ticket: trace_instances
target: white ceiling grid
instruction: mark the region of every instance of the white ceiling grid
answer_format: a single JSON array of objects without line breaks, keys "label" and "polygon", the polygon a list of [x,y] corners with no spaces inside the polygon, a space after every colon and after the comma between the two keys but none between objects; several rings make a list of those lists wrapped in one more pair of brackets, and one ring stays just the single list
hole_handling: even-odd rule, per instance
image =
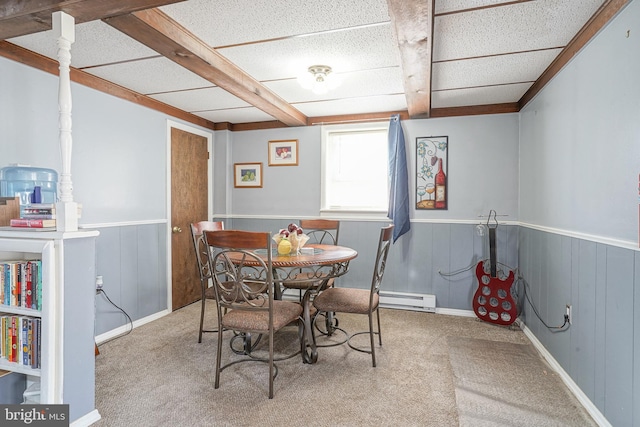
[{"label": "white ceiling grid", "polygon": [[[250,75],[309,117],[356,114],[406,110],[401,63],[398,49],[385,0],[325,0],[321,3],[302,0],[188,0],[159,8],[173,19]],[[435,0],[431,106],[435,108],[467,106],[517,102],[602,4],[604,0],[536,0],[516,2],[512,0]],[[96,21],[76,25],[76,40],[71,49],[72,66],[185,111],[215,122],[246,123],[273,120],[273,118],[102,22]],[[323,95],[317,95],[299,86],[295,78],[313,64],[328,64],[343,82],[338,88]],[[57,46],[51,30],[8,40],[13,43],[54,59],[57,55]]]}]

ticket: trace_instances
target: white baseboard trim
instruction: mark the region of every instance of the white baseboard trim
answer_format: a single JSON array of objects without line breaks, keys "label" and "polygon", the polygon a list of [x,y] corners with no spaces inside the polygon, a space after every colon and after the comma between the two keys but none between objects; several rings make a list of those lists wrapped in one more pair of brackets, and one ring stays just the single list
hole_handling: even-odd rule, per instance
[{"label": "white baseboard trim", "polygon": [[[96,336],[95,338],[96,344],[100,344],[118,336],[128,332],[130,329],[130,324],[125,324],[125,325]],[[133,322],[133,329],[163,317],[171,313],[171,311],[167,309],[137,320]]]},{"label": "white baseboard trim", "polygon": [[526,325],[518,320],[520,327],[538,351],[549,364],[558,374],[565,384],[578,400],[600,427],[613,427],[610,423],[568,374],[543,345]]},{"label": "white baseboard trim", "polygon": [[440,314],[457,316],[464,317],[476,317],[475,313],[471,310],[454,309],[450,308],[436,308],[436,314]]},{"label": "white baseboard trim", "polygon": [[84,427],[89,426],[101,419],[101,416],[96,408],[94,410],[72,422],[69,427]]}]

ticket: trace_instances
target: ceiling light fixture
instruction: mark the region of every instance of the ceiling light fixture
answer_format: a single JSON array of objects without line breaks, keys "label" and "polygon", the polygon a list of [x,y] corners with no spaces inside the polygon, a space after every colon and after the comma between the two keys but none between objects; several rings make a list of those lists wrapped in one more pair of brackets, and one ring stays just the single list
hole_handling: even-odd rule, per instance
[{"label": "ceiling light fixture", "polygon": [[332,72],[332,67],[325,65],[313,65],[308,68],[308,73],[306,73],[302,76],[298,78],[299,83],[303,88],[311,90],[316,94],[324,94],[338,86],[340,82]]}]

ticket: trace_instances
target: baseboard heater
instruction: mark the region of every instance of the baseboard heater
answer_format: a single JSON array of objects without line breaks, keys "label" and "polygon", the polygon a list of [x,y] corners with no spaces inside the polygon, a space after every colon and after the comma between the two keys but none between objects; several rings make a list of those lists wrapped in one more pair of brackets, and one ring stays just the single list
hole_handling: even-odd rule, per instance
[{"label": "baseboard heater", "polygon": [[419,294],[384,291],[380,290],[380,306],[384,308],[392,308],[410,310],[431,312],[436,313],[436,299],[435,295],[425,294]]}]

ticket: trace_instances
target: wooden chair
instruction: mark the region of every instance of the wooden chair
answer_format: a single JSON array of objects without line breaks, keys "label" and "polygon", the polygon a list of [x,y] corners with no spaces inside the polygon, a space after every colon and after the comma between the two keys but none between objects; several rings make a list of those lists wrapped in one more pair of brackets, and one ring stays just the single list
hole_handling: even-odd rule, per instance
[{"label": "wooden chair", "polygon": [[213,288],[208,286],[212,277],[209,268],[209,256],[204,239],[204,231],[209,231],[224,230],[224,225],[222,221],[201,221],[199,222],[190,224],[192,239],[196,256],[197,266],[199,272],[201,285],[201,310],[198,343],[202,343],[202,336],[203,332],[217,332],[217,329],[204,330],[204,320],[206,300],[215,300],[215,294]]},{"label": "wooden chair", "polygon": [[[233,360],[221,367],[223,333],[225,329],[239,333],[258,334],[268,337],[269,354],[267,362],[269,366],[269,399],[273,398],[273,381],[275,376],[274,355],[274,334],[288,324],[298,324],[301,350],[304,344],[302,339],[303,333],[301,316],[303,308],[299,303],[274,299],[275,292],[272,266],[271,237],[269,233],[234,230],[204,232],[208,253],[212,254],[209,260],[210,270],[212,274],[217,304],[218,322],[218,334],[215,381],[215,389],[219,388],[221,370],[238,362]],[[240,361],[256,361],[256,358],[245,358]]]},{"label": "wooden chair", "polygon": [[310,238],[307,243],[312,243],[338,245],[340,225],[340,221],[336,220],[322,219],[307,219],[303,220],[300,220],[299,225]]},{"label": "wooden chair", "polygon": [[[369,331],[355,333],[349,336],[347,343],[352,349],[371,354],[373,367],[376,367],[374,335],[378,335],[380,345],[382,346],[380,324],[380,317],[378,308],[379,302],[379,292],[384,273],[386,261],[391,242],[393,225],[381,228],[372,280],[370,289],[363,289],[334,287],[324,290],[314,299],[313,303],[318,312],[326,312],[364,314],[368,315],[369,321]],[[354,336],[369,333],[371,349],[358,348],[351,344],[351,340]],[[373,328],[373,315],[375,311],[377,319],[377,332]]]}]

